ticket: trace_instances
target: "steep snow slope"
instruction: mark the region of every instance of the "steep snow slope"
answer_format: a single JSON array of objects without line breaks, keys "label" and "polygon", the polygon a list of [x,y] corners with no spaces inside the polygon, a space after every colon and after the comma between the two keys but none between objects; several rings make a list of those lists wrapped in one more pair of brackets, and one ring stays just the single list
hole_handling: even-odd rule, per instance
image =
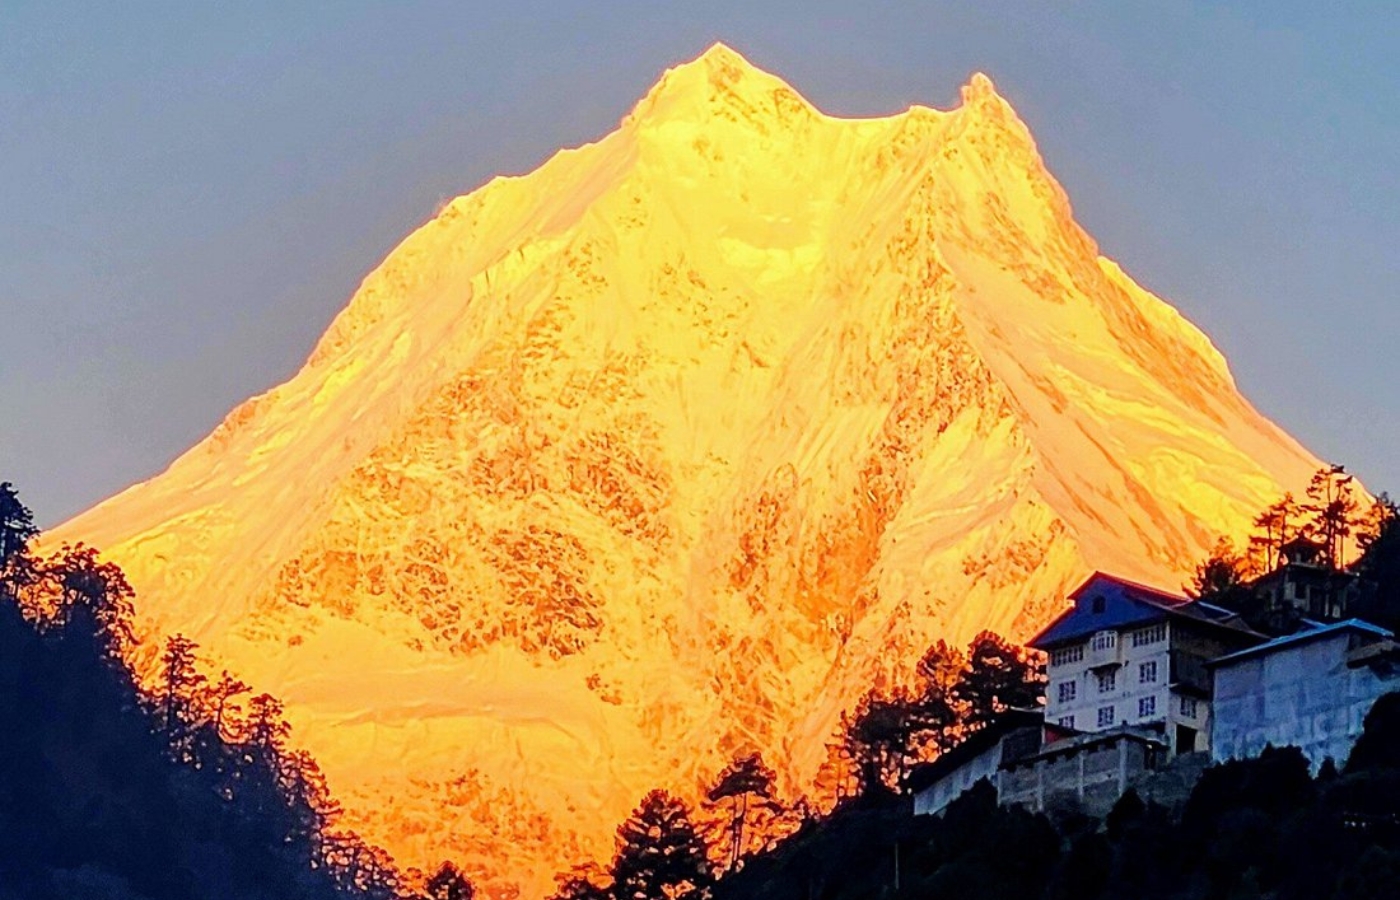
[{"label": "steep snow slope", "polygon": [[1098,254],[1011,108],[979,74],[950,113],[916,107],[888,119],[844,120],[822,115],[782,82],[721,45],[667,74],[609,137],[557,155],[530,176],[497,179],[446,206],[371,273],[294,379],[242,405],[167,471],[78,517],[53,536],[100,545],[130,573],[147,633],[186,632],[220,663],[285,699],[300,741],[320,759],[353,824],[412,865],[455,856],[497,890],[542,894],[553,871],[610,853],[612,827],[650,786],[690,794],[738,747],[762,747],[792,796],[810,788],[838,715],[875,680],[902,678],[932,639],[966,640],[983,627],[1022,637],[1056,612],[1066,589],[1094,567],[1174,587],[1221,533],[1240,534],[1255,510],[1304,482],[1317,461],[1247,404],[1208,338]]}]

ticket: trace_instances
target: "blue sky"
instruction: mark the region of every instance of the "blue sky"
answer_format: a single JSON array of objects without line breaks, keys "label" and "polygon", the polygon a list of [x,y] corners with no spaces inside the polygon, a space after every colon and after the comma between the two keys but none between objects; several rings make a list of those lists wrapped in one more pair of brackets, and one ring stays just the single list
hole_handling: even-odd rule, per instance
[{"label": "blue sky", "polygon": [[1224,351],[1249,398],[1322,457],[1346,463],[1374,488],[1400,488],[1400,297],[1400,14],[1388,3],[795,3],[517,2],[106,4],[8,1],[0,5],[0,480],[14,480],[43,523],[51,524],[164,467],[240,401],[290,376],[365,273],[440,203],[500,173],[527,172],[554,151],[607,133],[664,69],[723,39],[832,114],[888,114],[916,102],[948,108],[971,71],[986,70],[1033,130],[1044,157],[1105,252],[1206,330]]}]

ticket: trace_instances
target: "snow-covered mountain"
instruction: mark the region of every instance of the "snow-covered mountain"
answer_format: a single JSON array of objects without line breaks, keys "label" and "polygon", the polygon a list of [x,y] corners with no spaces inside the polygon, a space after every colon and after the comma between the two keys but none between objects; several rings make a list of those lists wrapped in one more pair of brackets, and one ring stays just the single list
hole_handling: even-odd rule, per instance
[{"label": "snow-covered mountain", "polygon": [[1201,332],[1098,253],[1011,107],[980,74],[964,88],[960,107],[857,120],[824,116],[784,83],[720,45],[666,75],[607,138],[557,155],[528,176],[498,179],[448,204],[372,271],[295,378],[245,403],[166,471],[65,524],[52,537],[99,545],[129,573],[146,633],[185,632],[215,661],[285,700],[299,741],[321,761],[352,825],[411,865],[454,857],[494,888],[540,894],[570,862],[610,855],[612,828],[651,786],[690,795],[739,747],[761,747],[791,796],[809,788],[841,711],[878,679],[902,679],[934,638],[963,642],[984,627],[1022,638],[1059,610],[1066,589],[1094,568],[1175,588],[1221,533],[1240,535],[1256,510],[1304,483],[1317,461],[1240,396],[1224,360]]}]

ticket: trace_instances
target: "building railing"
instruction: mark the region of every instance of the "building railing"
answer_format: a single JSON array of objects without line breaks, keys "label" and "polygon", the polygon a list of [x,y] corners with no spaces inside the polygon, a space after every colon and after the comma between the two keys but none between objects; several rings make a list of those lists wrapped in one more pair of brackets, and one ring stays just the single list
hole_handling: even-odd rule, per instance
[{"label": "building railing", "polygon": [[1122,664],[1122,642],[1119,635],[1114,632],[1099,632],[1089,640],[1085,656],[1085,660],[1090,668],[1094,668]]}]

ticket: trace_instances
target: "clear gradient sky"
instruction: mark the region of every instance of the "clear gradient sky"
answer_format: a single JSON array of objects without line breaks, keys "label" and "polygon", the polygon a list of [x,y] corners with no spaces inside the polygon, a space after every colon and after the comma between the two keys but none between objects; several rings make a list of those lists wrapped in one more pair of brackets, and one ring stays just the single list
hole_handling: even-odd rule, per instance
[{"label": "clear gradient sky", "polygon": [[0,480],[14,480],[42,523],[50,525],[163,468],[242,400],[289,377],[367,271],[444,199],[470,191],[494,174],[527,172],[556,150],[608,133],[665,68],[722,39],[835,115],[889,114],[916,102],[948,108],[972,71],[987,71],[1033,131],[1049,167],[1066,187],[1081,222],[1136,280],[1169,300],[1215,339],[1253,402],[1322,457],[1349,464],[1374,489],[1400,489],[1400,14],[1395,3],[847,2],[370,2],[110,3],[4,0],[0,4]]}]

